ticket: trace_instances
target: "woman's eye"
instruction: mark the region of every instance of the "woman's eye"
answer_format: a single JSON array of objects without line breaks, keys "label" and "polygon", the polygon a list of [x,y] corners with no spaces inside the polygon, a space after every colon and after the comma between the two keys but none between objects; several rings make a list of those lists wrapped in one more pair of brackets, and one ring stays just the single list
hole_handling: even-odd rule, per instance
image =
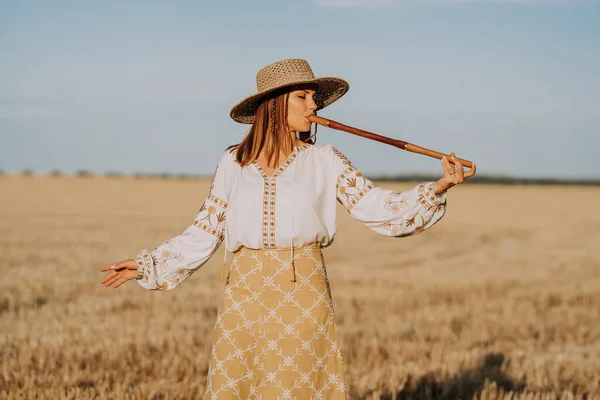
[{"label": "woman's eye", "polygon": [[301,95],[300,94],[299,98],[305,99],[306,97],[307,96]]}]

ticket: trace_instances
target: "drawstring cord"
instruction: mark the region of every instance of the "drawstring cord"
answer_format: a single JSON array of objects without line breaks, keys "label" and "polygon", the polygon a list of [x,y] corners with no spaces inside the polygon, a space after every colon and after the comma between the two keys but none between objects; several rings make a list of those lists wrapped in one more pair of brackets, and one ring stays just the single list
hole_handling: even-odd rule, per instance
[{"label": "drawstring cord", "polygon": [[[296,171],[299,160],[296,158],[293,168],[292,196],[292,211],[291,215],[292,220],[291,225],[291,234],[290,245],[291,261],[292,277],[291,281],[296,283],[295,257],[295,252],[293,240],[294,240],[294,222],[295,216],[294,212],[295,206],[295,199],[296,177]],[[317,132],[317,124],[315,124],[315,129],[314,133],[307,139],[305,143],[309,141],[316,136]],[[293,151],[297,152],[297,156],[298,158],[300,153],[297,148]]]},{"label": "drawstring cord", "polygon": [[[296,283],[296,276],[294,254],[294,225],[295,213],[294,215],[295,203],[296,172],[298,161],[300,160],[296,159],[293,168],[292,191],[292,206],[291,219],[292,217],[291,226],[290,250],[291,256],[290,266],[292,270],[292,277],[291,281]],[[295,150],[299,153],[297,149]],[[298,154],[295,156],[298,157]]]},{"label": "drawstring cord", "polygon": [[[296,177],[296,172],[299,161],[300,160],[296,159],[293,168],[292,196],[292,211],[291,216],[292,220],[291,225],[291,231],[290,248],[291,258],[290,265],[292,272],[292,277],[291,281],[296,283],[295,255],[295,252],[293,240],[294,240],[294,222],[295,216],[294,212],[295,206],[295,199]],[[315,123],[315,130],[314,134],[309,137],[306,141],[307,142],[314,137],[316,137],[317,131],[317,126]],[[299,153],[298,149],[294,149],[298,153],[297,157],[299,157]]]},{"label": "drawstring cord", "polygon": [[[220,282],[225,283],[227,279],[227,246],[229,242],[229,236],[228,221],[229,217],[225,219],[224,236],[224,258],[223,263],[221,267]],[[239,175],[241,171],[241,167],[236,173],[236,175],[229,198],[228,209],[231,209],[231,205],[233,197],[234,192],[237,184]]]}]

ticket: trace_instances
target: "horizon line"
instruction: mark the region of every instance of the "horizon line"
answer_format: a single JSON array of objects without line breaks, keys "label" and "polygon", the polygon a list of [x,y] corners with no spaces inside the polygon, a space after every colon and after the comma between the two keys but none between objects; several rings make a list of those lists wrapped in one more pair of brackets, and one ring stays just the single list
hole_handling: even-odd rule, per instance
[{"label": "horizon line", "polygon": [[[0,178],[4,177],[65,178],[73,178],[88,179],[92,178],[109,179],[143,179],[166,180],[212,180],[212,174],[177,173],[161,172],[144,172],[124,173],[116,171],[107,171],[103,173],[95,173],[91,171],[82,169],[78,170],[73,173],[67,173],[57,170],[52,170],[48,172],[36,172],[30,169],[25,169],[19,172],[8,172],[0,170]],[[525,184],[578,184],[600,186],[600,177],[573,177],[569,178],[561,177],[524,176],[505,174],[486,174],[473,176],[464,182],[475,183]],[[429,181],[439,179],[439,175],[424,173],[405,173],[403,174],[370,174],[369,179],[373,181],[388,182]]]}]

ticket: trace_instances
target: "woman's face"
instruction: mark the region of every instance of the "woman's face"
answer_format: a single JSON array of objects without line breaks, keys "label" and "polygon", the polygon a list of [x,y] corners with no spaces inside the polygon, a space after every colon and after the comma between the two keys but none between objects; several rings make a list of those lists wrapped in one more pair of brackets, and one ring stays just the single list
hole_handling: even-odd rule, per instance
[{"label": "woman's face", "polygon": [[288,102],[288,123],[290,131],[303,132],[310,131],[311,123],[306,117],[309,115],[313,114],[317,107],[317,106],[314,100],[315,91],[310,89],[303,90],[298,90],[290,92]]}]

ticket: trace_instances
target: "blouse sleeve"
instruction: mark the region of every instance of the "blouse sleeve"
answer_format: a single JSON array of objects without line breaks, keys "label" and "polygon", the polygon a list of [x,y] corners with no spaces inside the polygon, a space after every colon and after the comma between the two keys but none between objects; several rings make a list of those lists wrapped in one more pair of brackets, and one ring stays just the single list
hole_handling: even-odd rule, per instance
[{"label": "blouse sleeve", "polygon": [[336,185],[337,199],[345,208],[353,218],[375,232],[384,236],[399,237],[414,235],[432,227],[445,215],[446,207],[446,193],[437,196],[433,190],[433,182],[421,183],[409,190],[397,192],[380,188],[363,175],[338,149],[332,147],[333,171],[336,177]]},{"label": "blouse sleeve", "polygon": [[147,290],[170,290],[175,288],[183,282],[211,258],[223,241],[226,216],[228,206],[226,185],[227,179],[226,153],[217,165],[208,195],[202,204],[194,220],[181,234],[166,241],[151,251],[144,249],[139,252],[135,259],[138,265],[138,283]]}]

